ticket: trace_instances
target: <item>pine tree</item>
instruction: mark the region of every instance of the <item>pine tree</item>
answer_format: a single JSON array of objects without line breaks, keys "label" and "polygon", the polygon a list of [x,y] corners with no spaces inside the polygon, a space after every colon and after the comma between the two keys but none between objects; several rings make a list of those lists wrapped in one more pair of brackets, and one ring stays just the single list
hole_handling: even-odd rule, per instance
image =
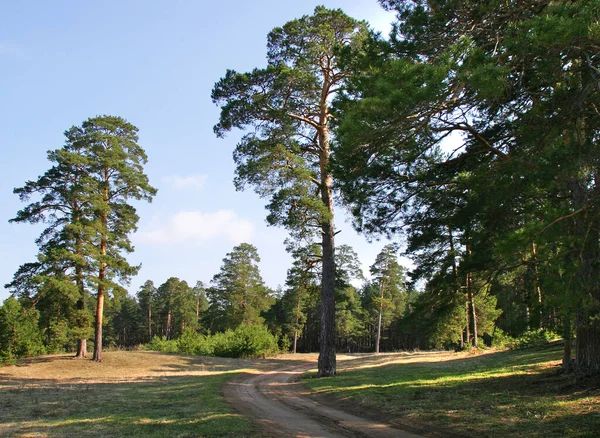
[{"label": "pine tree", "polygon": [[207,290],[208,299],[211,307],[210,312],[216,320],[216,326],[218,330],[234,329],[242,324],[262,324],[265,320],[261,317],[261,313],[269,308],[273,301],[268,289],[264,284],[258,266],[260,259],[256,247],[246,242],[234,247],[224,259],[220,271],[212,279],[213,286]]},{"label": "pine tree", "polygon": [[335,310],[334,213],[333,180],[329,167],[331,151],[331,100],[344,84],[346,76],[339,63],[339,50],[348,46],[359,46],[367,33],[366,23],[353,20],[340,11],[317,7],[314,14],[291,21],[268,34],[268,67],[241,74],[231,70],[215,85],[212,94],[213,101],[221,105],[221,118],[214,131],[220,136],[234,128],[255,127],[255,132],[246,134],[236,148],[234,156],[237,165],[236,186],[239,190],[247,184],[252,185],[261,196],[270,197],[268,223],[286,226],[298,236],[320,234],[323,255],[322,282],[322,308],[319,365],[319,376],[333,376],[336,370],[335,353]]}]

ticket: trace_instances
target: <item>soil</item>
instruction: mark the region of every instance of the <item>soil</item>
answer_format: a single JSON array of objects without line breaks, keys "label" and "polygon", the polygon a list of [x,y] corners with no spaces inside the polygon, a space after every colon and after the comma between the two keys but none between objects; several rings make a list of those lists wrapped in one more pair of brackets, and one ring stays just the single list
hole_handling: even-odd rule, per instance
[{"label": "soil", "polygon": [[343,410],[324,401],[309,396],[299,381],[299,377],[310,369],[315,367],[315,362],[298,365],[288,366],[269,371],[261,371],[256,374],[244,374],[230,381],[224,388],[224,396],[240,413],[251,419],[261,427],[265,437],[378,437],[415,438],[420,436],[399,428],[393,424],[363,417]]}]

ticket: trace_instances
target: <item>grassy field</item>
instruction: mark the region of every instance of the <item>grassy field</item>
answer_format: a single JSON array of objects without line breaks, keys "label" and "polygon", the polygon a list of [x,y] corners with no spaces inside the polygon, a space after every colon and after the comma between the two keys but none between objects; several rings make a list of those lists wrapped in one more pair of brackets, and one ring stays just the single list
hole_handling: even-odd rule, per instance
[{"label": "grassy field", "polygon": [[391,421],[416,426],[430,425],[449,434],[483,437],[525,436],[530,437],[600,437],[600,379],[579,380],[558,374],[562,345],[554,344],[543,348],[483,354],[455,353],[399,353],[359,359],[339,363],[338,376],[333,379],[314,379],[312,374],[305,376],[305,383],[312,391],[360,412],[380,412]]},{"label": "grassy field", "polygon": [[252,437],[259,436],[253,424],[233,411],[222,397],[221,388],[224,382],[240,372],[250,372],[282,364],[281,361],[249,361],[163,354],[151,352],[107,352],[101,364],[88,360],[77,360],[67,356],[46,356],[19,362],[18,366],[0,367],[0,436],[32,436],[119,437],[125,436],[162,437]]}]

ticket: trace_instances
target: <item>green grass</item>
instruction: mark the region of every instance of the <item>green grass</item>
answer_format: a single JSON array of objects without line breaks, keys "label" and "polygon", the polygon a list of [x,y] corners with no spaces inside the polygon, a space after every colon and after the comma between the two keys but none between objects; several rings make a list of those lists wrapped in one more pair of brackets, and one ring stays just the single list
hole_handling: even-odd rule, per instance
[{"label": "green grass", "polygon": [[18,436],[36,434],[55,436],[91,436],[114,437],[129,436],[160,437],[180,437],[201,436],[220,437],[257,436],[252,425],[245,419],[232,411],[220,394],[223,383],[231,378],[233,374],[222,374],[198,377],[172,377],[150,382],[107,384],[88,384],[14,389],[3,395],[0,405],[2,412],[10,411],[10,421],[14,426],[8,435]]},{"label": "green grass", "polygon": [[599,379],[576,380],[572,377],[557,374],[562,346],[555,344],[548,347],[480,355],[448,354],[436,355],[431,353],[386,355],[342,363],[343,368],[334,379],[315,379],[305,375],[305,385],[315,393],[331,397],[348,406],[360,406],[363,412],[379,412],[390,419],[397,418],[410,424],[431,425],[455,433],[481,437],[527,436],[532,437],[587,437],[598,436],[600,429],[600,400]]},{"label": "green grass", "polygon": [[244,370],[273,366],[269,361],[259,362],[137,352],[106,353],[106,359],[101,365],[89,360],[75,360],[66,356],[45,357],[35,358],[12,367],[0,368],[0,436],[103,437],[137,436],[144,437],[259,437],[256,426],[229,407],[222,394],[223,384]]}]

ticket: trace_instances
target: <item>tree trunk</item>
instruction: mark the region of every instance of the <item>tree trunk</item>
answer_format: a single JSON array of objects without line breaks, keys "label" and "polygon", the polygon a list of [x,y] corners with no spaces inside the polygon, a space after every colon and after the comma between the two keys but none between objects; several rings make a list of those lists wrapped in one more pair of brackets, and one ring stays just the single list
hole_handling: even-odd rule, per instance
[{"label": "tree trunk", "polygon": [[318,361],[318,377],[330,377],[336,375],[335,328],[335,255],[334,235],[335,237],[333,194],[332,190],[333,178],[329,170],[330,150],[328,126],[329,113],[328,113],[327,98],[330,86],[329,79],[325,78],[321,94],[320,109],[320,127],[318,131],[318,139],[320,150],[319,158],[320,172],[320,188],[322,201],[327,210],[327,216],[322,219],[321,227],[322,233],[322,279],[321,302],[322,306],[321,321],[320,351]]},{"label": "tree trunk", "polygon": [[298,331],[296,327],[294,330],[293,348],[293,349],[292,353],[295,354],[297,353],[297,347]]},{"label": "tree trunk", "polygon": [[540,284],[539,271],[537,257],[537,244],[533,242],[532,248],[534,267],[534,293],[537,293],[539,312],[539,328],[542,329],[544,328],[543,314],[542,299],[542,290]]},{"label": "tree trunk", "polygon": [[93,358],[96,362],[102,362],[102,340],[103,320],[104,290],[104,286],[101,282],[104,280],[105,270],[104,266],[102,266],[99,277],[100,284],[98,290],[96,316],[95,339],[94,351]]},{"label": "tree trunk", "polygon": [[323,225],[323,233],[322,291],[321,296],[322,300],[322,304],[320,340],[320,352],[318,360],[318,377],[330,377],[336,374],[335,332],[335,298],[334,294],[335,280],[334,241],[333,220]]},{"label": "tree trunk", "polygon": [[[96,313],[95,341],[93,359],[97,362],[102,362],[102,341],[103,335],[102,331],[103,327],[103,311],[105,288],[106,264],[103,260],[106,255],[108,242],[107,240],[108,218],[108,214],[106,210],[104,210],[101,215],[101,224],[103,228],[100,245],[100,252],[101,258],[98,282],[97,304]],[[109,201],[108,184],[108,168],[105,172],[105,180],[106,186],[103,191],[104,206],[107,210]]]},{"label": "tree trunk", "polygon": [[383,306],[384,290],[384,286],[383,277],[380,286],[381,291],[380,298],[381,299],[379,307],[378,318],[377,333],[375,351],[377,353],[381,352],[380,351],[381,332],[382,324],[382,314]]},{"label": "tree trunk", "polygon": [[152,316],[151,305],[149,301],[148,306],[148,311],[147,315],[148,321],[148,325],[149,343],[152,339]]},{"label": "tree trunk", "polygon": [[565,316],[563,326],[564,334],[563,332],[564,344],[563,348],[562,371],[568,373],[572,371],[572,346],[571,325],[571,321],[570,316]]},{"label": "tree trunk", "polygon": [[583,313],[577,317],[578,320],[576,332],[576,358],[575,360],[577,371],[586,374],[596,374],[600,373],[600,325],[597,320],[590,322],[588,317]]},{"label": "tree trunk", "polygon": [[468,304],[470,312],[471,328],[473,339],[472,343],[473,347],[478,348],[478,334],[477,329],[476,310],[474,300],[474,296],[471,285],[471,276],[470,272],[467,276],[467,284]]},{"label": "tree trunk", "polygon": [[171,329],[170,331],[171,325],[171,320],[172,318],[170,310],[167,315],[166,326],[165,333],[165,337],[167,340],[170,339]]},{"label": "tree trunk", "polygon": [[[83,270],[78,260],[76,263],[76,282],[79,291],[79,295],[76,306],[81,315],[78,319],[79,325],[77,328],[83,332],[87,331],[88,326],[82,327],[87,318],[83,319],[83,314],[85,311],[85,304],[86,294],[83,276]],[[76,358],[87,358],[87,338],[83,336],[78,340]],[[79,230],[76,236],[76,255],[83,258],[83,243]],[[73,223],[78,223],[80,219],[79,216],[79,208],[77,200],[74,200],[73,209],[75,212],[73,219]]]}]

